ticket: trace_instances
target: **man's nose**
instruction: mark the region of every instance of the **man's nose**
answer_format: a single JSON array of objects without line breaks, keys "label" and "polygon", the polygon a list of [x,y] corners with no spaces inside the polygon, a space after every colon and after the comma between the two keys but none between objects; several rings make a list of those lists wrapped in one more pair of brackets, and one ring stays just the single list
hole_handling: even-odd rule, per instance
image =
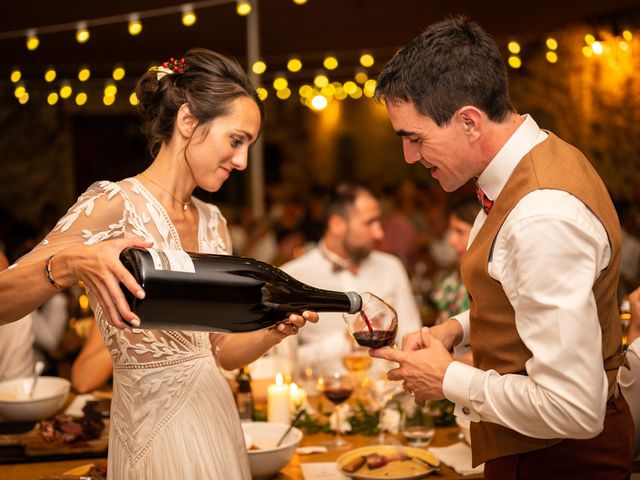
[{"label": "man's nose", "polygon": [[403,141],[403,152],[406,163],[411,164],[418,162],[422,159],[422,156],[419,149],[419,146],[414,144],[410,143],[408,139]]}]

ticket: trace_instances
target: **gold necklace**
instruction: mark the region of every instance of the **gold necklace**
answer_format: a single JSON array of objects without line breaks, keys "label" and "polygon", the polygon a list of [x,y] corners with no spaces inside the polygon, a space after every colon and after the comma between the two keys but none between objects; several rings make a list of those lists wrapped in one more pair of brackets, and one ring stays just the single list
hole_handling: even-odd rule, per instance
[{"label": "gold necklace", "polygon": [[182,207],[183,211],[186,211],[188,209],[192,202],[188,201],[184,202],[179,199],[171,192],[158,183],[153,180],[141,172],[140,175],[167,193],[178,203],[183,206]]}]

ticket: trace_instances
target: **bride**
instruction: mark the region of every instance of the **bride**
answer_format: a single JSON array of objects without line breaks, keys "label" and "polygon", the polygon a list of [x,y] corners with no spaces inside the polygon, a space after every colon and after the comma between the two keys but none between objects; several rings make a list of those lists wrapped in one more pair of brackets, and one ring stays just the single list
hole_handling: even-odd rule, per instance
[{"label": "bride", "polygon": [[230,388],[219,368],[232,369],[248,364],[289,335],[296,333],[308,321],[317,322],[317,314],[292,315],[275,328],[250,333],[229,335],[198,332],[146,330],[137,329],[139,320],[126,304],[119,282],[141,299],[145,293],[119,261],[119,253],[126,247],[173,249],[206,253],[231,253],[230,238],[226,223],[218,208],[191,196],[196,186],[210,192],[218,191],[233,170],[246,168],[249,147],[258,137],[264,109],[244,71],[235,61],[205,49],[191,49],[181,60],[171,59],[141,76],[137,88],[144,128],[154,160],[147,169],[136,176],[116,182],[98,181],[89,187],[41,243],[0,276],[0,326],[21,318],[60,290],[82,280],[87,288],[96,320],[113,361],[114,373],[108,467],[109,479],[250,479],[248,460],[239,419]]}]

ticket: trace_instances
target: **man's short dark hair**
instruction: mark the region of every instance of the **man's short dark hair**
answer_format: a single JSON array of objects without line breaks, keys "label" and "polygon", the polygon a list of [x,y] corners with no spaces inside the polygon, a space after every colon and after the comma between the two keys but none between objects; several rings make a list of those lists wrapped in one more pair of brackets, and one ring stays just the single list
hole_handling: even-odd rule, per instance
[{"label": "man's short dark hair", "polygon": [[324,218],[325,232],[328,227],[329,218],[334,215],[338,215],[342,217],[346,220],[349,218],[350,210],[353,206],[358,196],[363,193],[373,196],[373,194],[369,189],[362,185],[354,183],[342,183],[332,188],[328,193],[325,200],[325,209]]},{"label": "man's short dark hair", "polygon": [[452,17],[429,27],[415,39],[399,51],[384,67],[378,79],[375,96],[378,101],[411,101],[420,113],[431,118],[441,127],[449,122],[457,110],[466,105],[474,106],[485,112],[492,121],[502,122],[509,112],[515,111],[509,98],[506,66],[494,41],[479,25],[463,17]]}]

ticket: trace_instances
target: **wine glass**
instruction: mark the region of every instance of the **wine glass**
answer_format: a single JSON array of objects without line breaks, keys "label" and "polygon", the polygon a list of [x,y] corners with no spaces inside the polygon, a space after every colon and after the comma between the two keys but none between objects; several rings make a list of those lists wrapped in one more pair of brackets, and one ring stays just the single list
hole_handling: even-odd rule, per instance
[{"label": "wine glass", "polygon": [[418,406],[415,402],[411,402],[406,408],[403,408],[401,424],[401,431],[408,445],[416,447],[423,447],[429,445],[435,434],[435,429],[430,408],[428,403],[422,407]]},{"label": "wine glass", "polygon": [[328,448],[337,449],[343,449],[352,446],[340,434],[343,414],[342,407],[345,401],[350,397],[353,392],[354,386],[351,376],[346,372],[336,369],[330,369],[318,377],[318,389],[329,401],[335,405],[336,417],[336,421],[335,436],[333,440],[325,444]]},{"label": "wine glass", "polygon": [[361,346],[371,348],[379,348],[387,346],[393,346],[397,332],[398,323],[396,311],[388,304],[378,297],[368,292],[361,294],[362,302],[362,306],[360,311],[354,314],[349,314],[343,313],[343,318],[353,339]]}]

